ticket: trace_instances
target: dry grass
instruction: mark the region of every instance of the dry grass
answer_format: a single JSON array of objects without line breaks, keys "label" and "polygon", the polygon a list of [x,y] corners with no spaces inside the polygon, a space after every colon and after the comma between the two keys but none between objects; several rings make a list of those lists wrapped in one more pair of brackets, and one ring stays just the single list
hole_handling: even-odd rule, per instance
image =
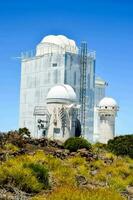
[{"label": "dry grass", "polygon": [[[0,185],[4,184],[9,183],[14,185],[20,189],[24,190],[28,192],[41,192],[30,199],[33,200],[90,200],[122,200],[120,193],[124,191],[128,185],[133,185],[133,160],[127,157],[123,158],[115,156],[114,155],[104,151],[101,153],[104,159],[100,159],[88,162],[83,158],[79,156],[71,157],[66,158],[68,159],[63,160],[54,157],[50,155],[46,155],[42,150],[38,150],[35,154],[31,155],[24,155],[9,159],[0,166]],[[36,167],[38,165],[42,172],[44,167],[45,168],[49,169],[51,188],[53,190],[45,192],[45,183],[39,179],[36,173]],[[91,187],[87,185],[81,187],[77,185],[76,178],[77,175],[81,175],[84,176],[88,183],[99,183],[96,187]],[[105,162],[106,159],[113,161],[109,163]],[[35,170],[31,169],[33,168],[27,166],[35,166]],[[90,173],[95,170],[97,172],[94,174]],[[106,183],[103,187],[100,183]]]}]

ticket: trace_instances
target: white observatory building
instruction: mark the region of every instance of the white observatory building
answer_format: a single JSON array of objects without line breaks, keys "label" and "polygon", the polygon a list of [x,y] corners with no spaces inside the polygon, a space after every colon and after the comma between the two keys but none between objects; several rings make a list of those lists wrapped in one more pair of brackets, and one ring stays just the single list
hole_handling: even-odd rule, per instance
[{"label": "white observatory building", "polygon": [[114,99],[108,97],[104,97],[99,103],[98,107],[97,108],[97,132],[97,141],[101,143],[107,143],[108,141],[109,140],[114,138],[115,134],[115,120],[117,113],[118,109],[119,109],[118,105]]},{"label": "white observatory building", "polygon": [[45,136],[52,139],[57,139],[63,141],[72,136],[79,136],[80,134],[91,142],[96,142],[107,143],[107,141],[115,136],[115,118],[117,114],[118,108],[116,101],[111,98],[105,97],[105,89],[107,84],[103,79],[95,77],[95,52],[89,51],[86,42],[82,42],[80,47],[77,47],[76,42],[62,35],[48,35],[42,39],[35,49],[35,53],[31,52],[22,53],[21,58],[21,75],[20,98],[20,107],[19,126],[20,128],[27,127],[31,133],[31,136],[37,138]]},{"label": "white observatory building", "polygon": [[[70,85],[62,84],[61,85],[57,85],[51,88],[48,93],[46,99],[47,105],[46,107],[50,116],[49,121],[49,125],[47,125],[47,127],[41,130],[45,132],[46,137],[53,140],[54,139],[59,140],[63,142],[67,139],[71,137],[75,137],[78,132],[80,135],[81,130],[80,125],[78,128],[78,118],[77,120],[78,114],[78,110],[79,106],[77,104],[77,98],[75,93],[73,89]],[[45,125],[45,121],[44,119],[44,123]]]},{"label": "white observatory building", "polygon": [[100,77],[95,77],[95,97],[94,112],[94,127],[93,138],[93,142],[97,142],[99,138],[99,132],[98,128],[99,130],[98,123],[98,108],[100,100],[104,98],[106,94],[106,88],[108,84],[105,80]]},{"label": "white observatory building", "polygon": [[[92,141],[93,136],[94,116],[94,104],[95,82],[95,52],[88,51],[86,42],[81,43],[81,47],[79,49],[74,41],[62,35],[48,35],[42,39],[40,43],[36,47],[35,53],[31,52],[22,53],[21,58],[21,77],[20,100],[20,108],[19,127],[27,127],[31,133],[31,135],[35,138],[37,133],[39,137],[38,125],[35,118],[39,115],[43,117],[44,111],[46,111],[46,107],[49,106],[48,110],[53,108],[53,104],[51,104],[50,94],[53,86],[62,84],[70,85],[73,89],[77,96],[77,103],[81,105],[79,113],[79,120],[81,121],[82,131],[82,135],[86,138]],[[65,87],[61,87],[61,91],[66,91],[67,86]],[[57,100],[64,99],[62,98],[54,98]],[[60,88],[56,88],[56,93],[58,94],[58,89]],[[59,107],[59,105],[54,102],[56,106]]]},{"label": "white observatory building", "polygon": [[77,105],[77,98],[75,93],[73,89],[70,85],[62,84],[54,86],[49,90],[49,91],[46,98],[46,107],[39,107],[37,106],[34,111],[35,121],[34,125],[35,131],[34,130],[35,135],[34,136],[35,138],[39,138],[45,136],[50,139],[53,140],[59,140],[63,142],[70,137],[79,136],[81,132],[81,129],[80,124],[78,119],[78,115],[79,105]]}]

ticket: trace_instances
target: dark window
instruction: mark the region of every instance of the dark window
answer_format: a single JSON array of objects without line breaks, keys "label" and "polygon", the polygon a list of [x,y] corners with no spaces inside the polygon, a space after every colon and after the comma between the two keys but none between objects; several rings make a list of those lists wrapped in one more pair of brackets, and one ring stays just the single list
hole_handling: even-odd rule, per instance
[{"label": "dark window", "polygon": [[53,130],[54,134],[59,134],[60,132],[60,128],[54,128]]},{"label": "dark window", "polygon": [[107,106],[105,106],[105,109],[107,109]]},{"label": "dark window", "polygon": [[57,63],[53,63],[52,67],[53,65],[53,67],[57,67]]}]

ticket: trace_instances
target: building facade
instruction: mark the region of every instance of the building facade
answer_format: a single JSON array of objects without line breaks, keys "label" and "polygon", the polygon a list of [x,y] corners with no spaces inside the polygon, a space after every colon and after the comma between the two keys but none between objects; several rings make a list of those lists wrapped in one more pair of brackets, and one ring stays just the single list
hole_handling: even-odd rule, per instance
[{"label": "building facade", "polygon": [[97,115],[98,131],[98,139],[97,141],[101,143],[107,143],[109,140],[114,138],[115,136],[115,119],[117,115],[117,112],[119,109],[117,102],[112,98],[108,97],[104,97],[99,103],[98,107],[97,108],[98,117]]},{"label": "building facade", "polygon": [[108,85],[108,83],[104,80],[99,77],[96,77],[95,80],[95,106],[99,106],[98,105],[100,101],[100,100],[104,98],[106,93],[106,88]]},{"label": "building facade", "polygon": [[95,98],[94,113],[94,127],[93,138],[93,142],[97,142],[99,139],[99,129],[98,122],[99,124],[98,119],[98,108],[100,100],[104,98],[106,94],[106,88],[108,85],[108,83],[106,81],[99,77],[96,77],[95,80]]},{"label": "building facade", "polygon": [[[31,132],[33,137],[36,135],[37,125],[35,118],[34,112],[37,107],[40,107],[40,109],[46,106],[46,97],[51,87],[58,84],[68,84],[72,86],[77,96],[78,102],[80,104],[81,91],[81,86],[82,72],[83,62],[81,62],[81,55],[80,51],[73,40],[71,40],[62,35],[56,36],[49,35],[45,37],[37,46],[35,54],[29,56],[28,54],[22,55],[21,70],[21,77],[20,100],[20,110],[19,127],[27,127]],[[84,137],[92,141],[93,137],[94,123],[94,103],[95,81],[95,54],[87,51],[86,58],[86,71],[84,81],[86,84],[85,88],[86,94],[84,115],[85,113],[85,128]],[[79,111],[79,118],[81,114]]]}]

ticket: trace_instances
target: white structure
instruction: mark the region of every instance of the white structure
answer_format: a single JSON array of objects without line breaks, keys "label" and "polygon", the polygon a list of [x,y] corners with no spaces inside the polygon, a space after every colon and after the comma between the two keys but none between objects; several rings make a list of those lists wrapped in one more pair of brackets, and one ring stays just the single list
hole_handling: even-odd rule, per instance
[{"label": "white structure", "polygon": [[[81,63],[82,55],[74,41],[62,35],[54,36],[56,35],[50,35],[43,38],[41,42],[37,45],[35,54],[22,54],[21,71],[21,78],[20,101],[20,110],[19,127],[27,127],[31,132],[33,137],[39,137],[40,133],[37,133],[37,129],[35,121],[35,116],[39,115],[43,117],[46,110],[45,111],[47,101],[46,97],[51,87],[57,84],[69,84],[74,90],[77,96],[77,102],[80,103],[80,92],[82,91],[80,85],[82,76],[81,69],[83,66],[83,61]],[[85,81],[86,85],[85,90],[86,90],[85,111],[86,118],[85,119],[85,132],[84,137],[92,141],[93,132],[94,112],[94,96],[95,84],[94,86],[95,78],[95,54],[92,52],[87,52],[86,59],[86,66]]]},{"label": "white structure", "polygon": [[[105,88],[107,84],[105,81],[100,78],[95,78],[95,52],[88,52],[86,42],[81,43],[81,47],[79,49],[74,41],[62,35],[50,35],[43,38],[41,42],[37,45],[35,53],[28,53],[22,54],[21,69],[20,108],[19,128],[27,127],[31,133],[33,137],[37,138],[46,135],[50,138],[55,139],[59,139],[63,141],[70,136],[74,135],[76,133],[74,124],[76,119],[78,124],[80,119],[81,123],[82,129],[82,136],[92,142],[97,142],[97,141],[105,143],[115,135],[115,118],[118,108],[117,104],[114,103],[115,101],[109,98],[105,98]],[[65,113],[64,115],[68,120],[63,129],[64,120],[61,120],[59,112]],[[77,118],[77,108],[76,103],[81,105],[78,115],[79,121]],[[54,85],[58,85],[54,89]]]},{"label": "white structure", "polygon": [[103,99],[105,96],[105,92],[106,88],[108,85],[108,83],[106,81],[99,77],[96,77],[95,80],[95,106],[98,106],[101,99]]},{"label": "white structure", "polygon": [[99,138],[99,134],[98,119],[98,107],[100,100],[104,98],[105,96],[105,94],[106,90],[105,92],[106,86],[109,84],[106,81],[99,77],[96,77],[95,80],[95,98],[94,113],[94,127],[93,138],[93,142],[97,142]]},{"label": "white structure", "polygon": [[96,110],[97,114],[97,124],[98,130],[97,137],[97,141],[103,143],[107,143],[109,139],[113,139],[113,138],[115,135],[115,118],[117,114],[118,108],[118,106],[115,100],[111,98],[107,97],[105,97],[100,101],[99,105]]},{"label": "white structure", "polygon": [[47,106],[48,113],[50,114],[50,118],[48,130],[47,128],[46,133],[47,138],[52,139],[61,140],[59,141],[64,141],[70,137],[72,137],[76,135],[77,119],[78,111],[77,100],[76,95],[72,87],[68,85],[64,84],[60,85],[58,85],[51,88],[46,98]]}]

